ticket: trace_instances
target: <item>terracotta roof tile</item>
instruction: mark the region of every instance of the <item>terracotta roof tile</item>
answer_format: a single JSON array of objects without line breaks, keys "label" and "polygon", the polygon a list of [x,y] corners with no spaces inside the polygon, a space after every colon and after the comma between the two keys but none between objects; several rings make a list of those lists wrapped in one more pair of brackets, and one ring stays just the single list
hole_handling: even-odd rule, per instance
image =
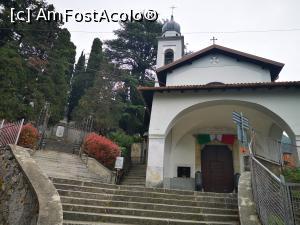
[{"label": "terracotta roof tile", "polygon": [[284,87],[300,87],[300,81],[286,81],[282,82],[273,82],[243,83],[220,84],[216,84],[196,85],[187,85],[173,86],[153,87],[138,87],[138,90],[142,91],[160,91],[191,90],[196,90],[200,89],[204,90],[213,89],[230,89],[251,88],[263,88]]}]

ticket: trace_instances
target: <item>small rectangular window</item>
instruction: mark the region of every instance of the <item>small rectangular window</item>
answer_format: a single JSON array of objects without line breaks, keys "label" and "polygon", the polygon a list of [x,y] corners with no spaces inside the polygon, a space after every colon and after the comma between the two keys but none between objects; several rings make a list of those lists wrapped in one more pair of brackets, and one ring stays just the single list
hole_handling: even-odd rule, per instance
[{"label": "small rectangular window", "polygon": [[177,167],[177,177],[181,177],[190,178],[191,168],[189,167]]}]

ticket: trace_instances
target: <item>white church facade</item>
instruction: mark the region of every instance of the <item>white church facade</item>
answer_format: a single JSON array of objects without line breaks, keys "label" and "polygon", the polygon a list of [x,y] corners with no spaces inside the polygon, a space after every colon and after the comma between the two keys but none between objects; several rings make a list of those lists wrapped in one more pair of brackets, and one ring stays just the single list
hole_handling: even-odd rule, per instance
[{"label": "white church facade", "polygon": [[287,134],[293,147],[291,152],[294,162],[299,165],[299,161],[300,147],[300,82],[276,82],[284,64],[214,44],[204,49],[188,55],[184,55],[184,38],[180,32],[180,26],[174,21],[173,16],[163,27],[162,36],[158,38],[157,71],[157,81],[155,87],[140,87],[139,89],[145,100],[150,116],[146,186],[195,190],[195,175],[198,170],[201,174],[204,191],[225,192],[232,192],[234,188],[234,177],[245,170],[244,159],[246,153],[240,151],[236,126],[232,119],[232,112],[242,112],[256,132],[260,155],[267,160],[274,161],[277,160],[267,140],[281,140],[283,133]]}]

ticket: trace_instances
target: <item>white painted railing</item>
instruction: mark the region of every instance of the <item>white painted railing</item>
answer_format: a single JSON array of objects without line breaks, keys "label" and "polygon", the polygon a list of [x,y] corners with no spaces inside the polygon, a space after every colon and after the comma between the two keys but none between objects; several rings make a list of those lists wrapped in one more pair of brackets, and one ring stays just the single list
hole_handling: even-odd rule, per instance
[{"label": "white painted railing", "polygon": [[2,120],[0,124],[0,147],[4,147],[9,144],[17,144],[21,131],[24,121],[24,119],[21,120],[16,122],[5,122],[5,120]]}]

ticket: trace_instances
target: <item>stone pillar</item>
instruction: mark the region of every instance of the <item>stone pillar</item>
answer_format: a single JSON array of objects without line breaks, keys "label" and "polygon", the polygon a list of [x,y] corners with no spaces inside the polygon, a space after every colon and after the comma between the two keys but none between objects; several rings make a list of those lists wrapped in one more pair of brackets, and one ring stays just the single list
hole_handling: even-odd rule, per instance
[{"label": "stone pillar", "polygon": [[300,134],[295,136],[296,141],[297,151],[298,155],[294,157],[298,160],[294,163],[296,163],[296,166],[300,166]]},{"label": "stone pillar", "polygon": [[157,136],[159,135],[153,136],[149,135],[148,157],[147,169],[146,178],[146,187],[163,187],[163,173],[164,167],[163,169],[164,160],[165,140],[165,136]]},{"label": "stone pillar", "polygon": [[195,140],[196,143],[195,144],[196,148],[195,146],[196,149],[195,150],[195,172],[197,171],[201,171],[201,148],[202,146]]}]

